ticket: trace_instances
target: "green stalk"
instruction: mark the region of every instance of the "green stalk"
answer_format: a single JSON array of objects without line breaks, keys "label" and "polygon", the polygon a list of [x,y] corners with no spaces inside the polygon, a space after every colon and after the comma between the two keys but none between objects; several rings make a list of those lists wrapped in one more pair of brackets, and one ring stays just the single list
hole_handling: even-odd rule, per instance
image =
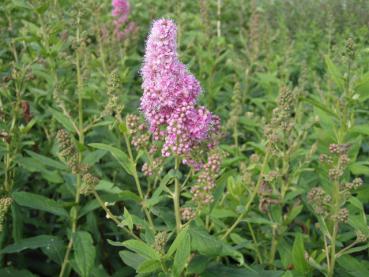
[{"label": "green stalk", "polygon": [[[73,247],[74,239],[77,230],[78,208],[80,200],[80,190],[82,182],[81,174],[78,174],[76,184],[76,192],[74,204],[75,212],[71,213],[71,232],[70,237],[67,248],[61,268],[59,275],[59,277],[63,277],[67,268],[69,262],[69,258],[71,251]],[[77,49],[76,54],[76,63],[77,81],[78,103],[79,133],[78,131],[79,138],[79,142],[82,146],[84,143],[84,139],[83,116],[83,100],[81,88],[82,88],[82,82],[80,64],[80,60],[79,49]],[[77,31],[76,36],[77,44],[79,44],[80,40],[79,17],[77,19]],[[80,163],[82,160],[82,153],[78,152],[78,162]]]},{"label": "green stalk", "polygon": [[139,237],[130,231],[125,227],[121,225],[121,221],[118,220],[116,216],[111,213],[111,212],[106,206],[96,191],[92,192],[99,203],[100,205],[104,210],[111,220],[113,220],[117,226],[119,226],[125,233],[134,238],[138,240],[142,240]]},{"label": "green stalk", "polygon": [[[181,189],[179,181],[177,177],[175,179],[175,189],[173,199],[175,215],[176,225],[176,230],[178,234],[181,229],[181,225],[182,225],[181,221],[180,208],[180,201],[179,203],[180,197]],[[177,171],[179,167],[179,159],[177,156],[175,159],[175,170]]]},{"label": "green stalk", "polygon": [[264,263],[263,262],[259,249],[259,246],[258,246],[256,237],[251,224],[249,223],[248,222],[248,227],[250,232],[255,245],[255,251],[260,264]]},{"label": "green stalk", "polygon": [[155,231],[155,229],[156,229],[154,224],[150,213],[145,205],[145,198],[142,189],[140,181],[138,176],[135,159],[134,159],[132,151],[130,144],[129,138],[128,138],[127,134],[124,134],[124,137],[128,152],[131,163],[134,164],[132,175],[133,173],[133,175],[139,196],[142,202],[142,206],[145,214],[149,222],[151,228]]},{"label": "green stalk", "polygon": [[221,239],[223,240],[227,238],[230,233],[235,229],[244,217],[248,214],[250,207],[254,200],[256,196],[262,182],[262,179],[268,163],[270,152],[267,150],[265,155],[264,158],[262,166],[257,183],[249,199],[249,200],[245,206],[244,210],[239,216],[233,224],[227,231],[223,236]]}]

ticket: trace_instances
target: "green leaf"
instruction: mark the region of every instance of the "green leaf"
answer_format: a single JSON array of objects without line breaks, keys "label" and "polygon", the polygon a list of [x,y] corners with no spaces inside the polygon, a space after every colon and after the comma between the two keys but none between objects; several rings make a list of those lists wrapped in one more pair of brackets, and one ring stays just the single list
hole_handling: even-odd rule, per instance
[{"label": "green leaf", "polygon": [[138,269],[139,265],[144,261],[145,261],[145,258],[137,254],[126,250],[123,250],[119,252],[119,255],[125,264],[135,269]]},{"label": "green leaf", "polygon": [[110,182],[105,180],[101,180],[97,186],[96,185],[96,190],[99,191],[103,191],[114,194],[121,193],[122,191],[119,187],[115,186],[116,185]]},{"label": "green leaf", "polygon": [[47,157],[36,153],[28,150],[24,150],[33,158],[34,158],[35,162],[40,163],[48,167],[56,168],[54,169],[66,170],[67,168],[64,164],[60,162]]},{"label": "green leaf", "polygon": [[2,269],[0,269],[0,276],[5,277],[35,277],[37,276],[33,274],[27,270],[21,270],[15,269],[11,267],[6,267]]},{"label": "green leaf", "polygon": [[349,167],[352,173],[352,174],[357,175],[364,175],[369,176],[369,169],[368,162],[356,162],[352,164],[351,163],[350,167]]},{"label": "green leaf", "polygon": [[364,265],[363,263],[353,257],[348,255],[340,256],[337,260],[337,262],[343,272],[345,272],[351,276],[358,277],[360,277],[369,276],[369,267]]},{"label": "green leaf", "polygon": [[202,230],[197,227],[192,227],[192,225],[190,229],[191,241],[191,249],[198,251],[201,254],[207,256],[220,256],[223,246],[221,242],[219,241],[214,237],[210,235],[206,232]]},{"label": "green leaf", "polygon": [[369,72],[368,72],[362,76],[356,83],[354,87],[354,91],[359,95],[359,100],[362,102],[367,101],[365,100],[369,99]]},{"label": "green leaf", "polygon": [[95,248],[93,244],[93,240],[91,236],[88,232],[84,231],[78,231],[75,237],[75,241],[73,245],[74,253],[74,258],[75,264],[78,268],[79,273],[84,277],[88,277],[93,267],[95,262],[96,252]]},{"label": "green leaf", "polygon": [[68,217],[68,213],[67,212],[59,203],[54,200],[47,198],[43,196],[27,192],[13,192],[12,196],[16,203],[22,206],[35,209],[44,211],[60,216],[64,217]]},{"label": "green leaf", "polygon": [[252,270],[254,269],[243,269],[232,267],[228,267],[221,265],[215,265],[217,266],[213,266],[205,271],[205,272],[200,275],[203,277],[236,277],[280,277],[283,273],[282,271],[262,270],[258,269]]},{"label": "green leaf", "polygon": [[135,252],[143,257],[150,259],[156,260],[160,260],[160,254],[157,252],[150,246],[142,241],[134,240],[130,240],[123,242],[122,245],[131,250]]},{"label": "green leaf", "polygon": [[124,169],[128,174],[133,175],[135,165],[130,161],[126,153],[125,153],[119,149],[109,145],[100,143],[92,143],[88,145],[92,147],[98,149],[105,150],[111,153],[112,155]]},{"label": "green leaf", "polygon": [[67,130],[72,133],[76,132],[75,131],[73,124],[69,118],[62,113],[54,109],[50,108],[49,109],[49,110],[52,114],[55,119]]},{"label": "green leaf", "polygon": [[146,260],[141,263],[137,270],[138,273],[149,273],[154,272],[161,268],[161,264],[160,261],[156,260]]},{"label": "green leaf", "polygon": [[191,243],[190,234],[187,232],[183,233],[185,234],[183,238],[178,245],[176,253],[174,259],[173,268],[176,273],[180,276],[186,264],[191,253]]},{"label": "green leaf", "polygon": [[243,255],[239,252],[233,248],[222,241],[207,233],[207,231],[192,224],[189,230],[191,238],[191,249],[197,251],[201,254],[207,256],[214,256],[212,257],[221,256],[230,256],[236,259],[240,264],[244,264]]},{"label": "green leaf", "polygon": [[186,239],[186,234],[188,234],[188,226],[187,226],[181,230],[169,248],[169,249],[166,254],[167,259],[168,258],[171,257],[178,248],[181,243]]},{"label": "green leaf", "polygon": [[[348,131],[351,133],[356,133],[364,135],[369,136],[369,126],[364,124],[360,124],[362,125],[357,125],[353,127]],[[369,95],[369,92],[368,93]]]},{"label": "green leaf", "polygon": [[1,254],[19,253],[20,252],[27,249],[35,249],[45,247],[50,247],[50,245],[55,243],[56,242],[63,242],[59,237],[48,235],[41,235],[37,236],[23,239],[13,244],[7,246],[0,251]]},{"label": "green leaf", "polygon": [[291,223],[301,212],[303,208],[303,205],[294,205],[290,211],[289,211],[286,219],[285,220],[285,224],[287,225]]},{"label": "green leaf", "polygon": [[126,208],[125,206],[124,208],[124,218],[125,216],[124,222],[128,227],[131,232],[133,229],[133,220],[131,215]]},{"label": "green leaf", "polygon": [[293,246],[292,251],[292,259],[295,270],[301,273],[305,274],[308,270],[309,267],[305,259],[305,251],[303,238],[301,233],[296,233],[296,235]]},{"label": "green leaf", "polygon": [[343,89],[344,87],[344,80],[342,75],[340,71],[337,67],[332,61],[329,56],[325,56],[325,62],[327,67],[327,71],[329,76],[339,88]]}]

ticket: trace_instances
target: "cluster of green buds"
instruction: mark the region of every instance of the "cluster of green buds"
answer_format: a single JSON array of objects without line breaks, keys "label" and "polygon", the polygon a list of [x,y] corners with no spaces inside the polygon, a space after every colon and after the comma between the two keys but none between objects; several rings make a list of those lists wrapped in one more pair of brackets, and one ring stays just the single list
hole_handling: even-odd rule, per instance
[{"label": "cluster of green buds", "polygon": [[242,114],[242,95],[241,91],[240,84],[238,81],[235,86],[233,95],[232,96],[231,109],[229,114],[229,118],[227,122],[227,128],[232,129],[237,128],[237,125]]},{"label": "cluster of green buds", "polygon": [[258,192],[259,200],[259,208],[260,212],[265,213],[267,213],[271,206],[280,204],[280,201],[276,195],[274,195],[273,191],[270,185],[278,176],[278,172],[274,171],[272,171],[267,174],[261,182]]},{"label": "cluster of green buds", "polygon": [[195,218],[196,216],[196,210],[190,207],[182,207],[180,210],[181,217],[182,221],[189,221]]},{"label": "cluster of green buds", "polygon": [[344,206],[346,202],[351,196],[352,192],[356,190],[362,186],[363,182],[361,178],[355,178],[350,182],[341,182],[341,178],[350,160],[348,156],[348,152],[350,148],[350,144],[330,144],[329,149],[329,154],[320,154],[320,162],[328,166],[328,175],[330,180],[334,183],[338,184],[339,190],[340,208],[337,213],[331,214],[331,209],[332,199],[330,195],[325,192],[322,188],[318,187],[313,188],[308,194],[307,198],[309,203],[312,205],[315,213],[319,216],[328,217],[332,220],[341,223],[347,223],[349,218],[349,211]]},{"label": "cluster of green buds", "polygon": [[314,211],[317,215],[325,217],[328,216],[329,212],[329,206],[332,200],[330,195],[329,195],[320,187],[314,187],[308,194],[307,198],[309,203],[310,203]]},{"label": "cluster of green buds", "polygon": [[3,197],[1,198],[0,199],[0,233],[2,232],[6,214],[10,206],[11,206],[12,200],[10,197]]},{"label": "cluster of green buds", "polygon": [[124,108],[119,102],[119,99],[117,91],[118,91],[120,84],[120,80],[118,75],[116,72],[112,72],[110,76],[107,86],[107,94],[108,102],[105,107],[105,108],[102,113],[103,116],[109,116],[114,115],[117,119],[121,119],[120,118],[121,113]]},{"label": "cluster of green buds", "polygon": [[139,116],[131,114],[128,114],[126,118],[126,125],[129,133],[132,137],[131,144],[138,150],[140,150],[147,149],[150,143],[150,138],[151,138],[150,134],[147,129],[146,124],[144,124]]},{"label": "cluster of green buds", "polygon": [[285,145],[290,143],[289,139],[293,128],[295,124],[294,114],[296,103],[296,96],[294,91],[285,86],[280,89],[280,92],[277,101],[277,107],[273,111],[272,118],[269,124],[266,125],[264,129],[264,133],[268,141],[270,147],[273,154],[277,154],[279,152],[281,144]]},{"label": "cluster of green buds", "polygon": [[154,244],[153,246],[156,251],[163,254],[165,253],[165,246],[168,240],[168,234],[165,232],[158,232],[155,237]]},{"label": "cluster of green buds", "polygon": [[66,162],[71,171],[74,175],[78,175],[82,176],[83,185],[80,190],[81,194],[85,194],[86,195],[91,193],[99,182],[99,178],[92,174],[90,169],[87,165],[80,162],[78,152],[75,146],[68,133],[64,129],[60,129],[57,134],[57,139],[59,147],[59,154]]}]

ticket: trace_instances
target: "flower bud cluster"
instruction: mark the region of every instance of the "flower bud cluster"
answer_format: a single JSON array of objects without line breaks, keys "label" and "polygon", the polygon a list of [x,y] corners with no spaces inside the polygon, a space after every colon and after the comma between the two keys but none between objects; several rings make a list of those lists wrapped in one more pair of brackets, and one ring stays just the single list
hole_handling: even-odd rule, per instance
[{"label": "flower bud cluster", "polygon": [[10,197],[3,197],[1,198],[0,199],[0,233],[2,232],[6,214],[10,206],[11,206],[12,200]]},{"label": "flower bud cluster", "polygon": [[336,217],[338,218],[336,218],[338,222],[343,223],[347,223],[349,218],[349,212],[347,208],[343,208],[339,210],[337,215]]},{"label": "flower bud cluster", "polygon": [[107,94],[108,102],[105,107],[102,113],[102,116],[109,116],[114,115],[117,117],[119,117],[124,107],[119,103],[119,99],[117,91],[119,87],[120,81],[118,74],[116,72],[112,72],[110,76],[107,86]]},{"label": "flower bud cluster", "polygon": [[361,242],[366,242],[368,240],[368,236],[359,230],[359,231],[356,232],[356,241],[360,243]]},{"label": "flower bud cluster", "polygon": [[343,189],[350,190],[348,191],[356,190],[362,186],[363,182],[364,181],[360,178],[355,178],[352,182],[348,182],[343,185]]},{"label": "flower bud cluster", "polygon": [[[277,199],[273,198],[273,192],[266,179],[268,178],[268,177],[262,181],[260,185],[258,193],[259,197],[259,208],[260,212],[264,213],[268,213],[267,212],[272,205],[276,205],[280,203],[281,202]],[[274,178],[274,174],[272,172],[271,176],[272,180]]]},{"label": "flower bud cluster", "polygon": [[158,157],[151,162],[153,163],[145,162],[142,167],[142,171],[145,176],[152,176],[154,173],[157,174],[160,172],[161,166],[163,162],[163,158],[162,157]]},{"label": "flower bud cluster", "polygon": [[131,142],[134,147],[138,150],[143,149],[147,149],[149,145],[151,136],[148,131],[145,124],[140,122],[140,117],[136,115],[130,114],[126,116],[126,124],[130,134],[132,136],[132,140]]},{"label": "flower bud cluster", "polygon": [[239,119],[242,113],[242,95],[241,91],[240,84],[238,81],[235,86],[233,96],[232,95],[231,109],[229,115],[229,119],[227,123],[227,128],[231,129],[236,128],[239,121]]},{"label": "flower bud cluster", "polygon": [[320,161],[329,165],[329,171],[328,173],[329,177],[332,181],[336,181],[340,179],[342,177],[343,173],[349,162],[348,151],[351,145],[347,144],[330,144],[329,149],[330,155],[328,155],[324,154],[320,155]]},{"label": "flower bud cluster", "polygon": [[288,144],[289,142],[288,138],[291,136],[291,131],[293,128],[295,123],[294,118],[294,112],[296,100],[296,96],[294,92],[287,87],[282,87],[279,94],[277,101],[277,107],[273,111],[271,122],[264,127],[264,133],[268,140],[269,145],[271,146],[271,150],[276,154],[278,147],[279,144]]},{"label": "flower bud cluster", "polygon": [[79,161],[77,150],[72,141],[69,135],[65,130],[62,129],[57,132],[57,139],[59,147],[59,152],[60,156],[64,158],[68,166],[73,174],[82,176],[83,185],[81,188],[81,194],[87,194],[91,193],[99,182],[99,178],[92,174],[88,165],[84,164]]},{"label": "flower bud cluster", "polygon": [[355,55],[355,46],[354,42],[352,38],[349,38],[346,43],[346,53],[349,59],[354,59]]},{"label": "flower bud cluster", "polygon": [[182,221],[189,221],[195,218],[196,216],[196,211],[192,208],[188,207],[184,207],[180,209],[180,212]]},{"label": "flower bud cluster", "polygon": [[220,169],[221,158],[221,154],[217,153],[213,153],[209,155],[207,163],[203,167],[199,174],[196,185],[191,188],[191,192],[193,196],[193,200],[200,205],[198,206],[207,205],[213,202],[213,198],[212,191],[215,186],[215,181],[219,173]]},{"label": "flower bud cluster", "polygon": [[167,242],[168,238],[168,234],[165,232],[159,232],[155,237],[153,248],[160,253],[165,253],[165,246]]},{"label": "flower bud cluster", "polygon": [[320,216],[326,217],[328,215],[329,211],[329,205],[331,202],[331,198],[322,188],[318,187],[314,187],[308,194],[307,198],[308,202],[312,205],[313,208],[315,213]]}]

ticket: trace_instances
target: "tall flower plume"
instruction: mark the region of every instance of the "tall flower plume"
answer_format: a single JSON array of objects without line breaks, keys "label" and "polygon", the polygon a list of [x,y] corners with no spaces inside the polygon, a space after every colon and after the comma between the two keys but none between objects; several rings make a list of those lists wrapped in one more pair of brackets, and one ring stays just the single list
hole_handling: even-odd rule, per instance
[{"label": "tall flower plume", "polygon": [[198,97],[202,90],[200,85],[196,78],[189,72],[184,64],[180,62],[177,54],[176,35],[177,29],[175,24],[172,20],[166,19],[160,19],[154,22],[147,41],[146,50],[143,67],[141,71],[143,79],[143,86],[144,93],[141,99],[141,108],[149,124],[150,131],[152,132],[155,140],[164,140],[162,151],[163,156],[170,156],[171,151],[176,154],[186,154],[190,152],[193,147],[211,138],[210,133],[219,129],[220,122],[219,117],[215,116],[204,107],[199,107],[196,105]]}]

